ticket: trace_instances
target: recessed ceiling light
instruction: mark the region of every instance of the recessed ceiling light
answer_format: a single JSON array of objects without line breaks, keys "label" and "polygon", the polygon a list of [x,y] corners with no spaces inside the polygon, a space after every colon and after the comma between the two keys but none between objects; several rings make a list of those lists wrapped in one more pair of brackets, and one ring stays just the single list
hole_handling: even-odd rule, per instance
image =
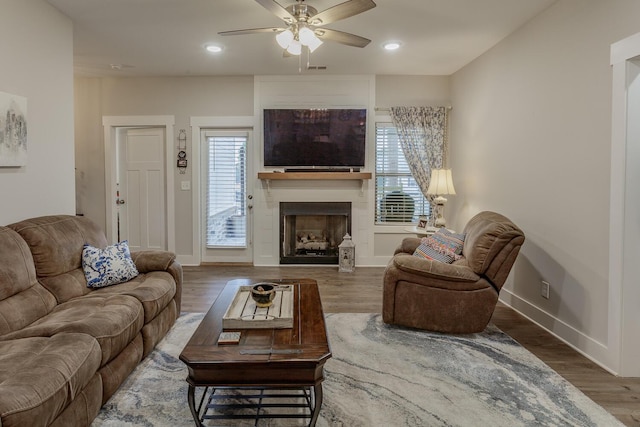
[{"label": "recessed ceiling light", "polygon": [[222,51],[224,49],[220,46],[216,45],[207,45],[206,48],[206,50],[213,53],[217,53]]},{"label": "recessed ceiling light", "polygon": [[401,43],[399,42],[394,41],[390,42],[386,42],[383,46],[385,50],[397,50],[401,45]]}]

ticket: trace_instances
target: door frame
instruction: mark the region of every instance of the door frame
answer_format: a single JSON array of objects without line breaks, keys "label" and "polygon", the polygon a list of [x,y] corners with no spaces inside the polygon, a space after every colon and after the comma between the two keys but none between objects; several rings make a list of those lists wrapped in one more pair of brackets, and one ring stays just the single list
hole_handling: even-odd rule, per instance
[{"label": "door frame", "polygon": [[[193,245],[192,252],[194,261],[198,266],[202,261],[202,254],[200,250],[202,246],[201,201],[199,196],[201,193],[200,183],[201,167],[201,143],[200,138],[202,130],[225,130],[241,128],[248,128],[254,130],[254,145],[255,139],[256,120],[254,116],[218,116],[216,117],[191,117],[190,122],[191,127],[192,155],[191,154],[193,167],[192,170],[192,201]],[[250,159],[249,155],[252,151],[247,146],[247,194],[252,194],[255,186],[255,177],[253,173],[253,163],[256,159]],[[248,232],[252,233],[253,228],[253,224],[247,224]],[[252,245],[252,261],[255,256],[255,245]],[[246,236],[251,240],[254,236]],[[253,221],[253,215],[250,220]]]},{"label": "door frame", "polygon": [[153,127],[164,128],[165,134],[165,208],[167,247],[168,251],[175,252],[175,210],[173,158],[173,144],[175,121],[175,116],[103,116],[102,121],[104,133],[105,167],[105,175],[106,235],[108,240],[113,243],[117,241],[117,210],[113,202],[116,189],[116,177],[117,155],[116,145],[119,128],[130,127]]},{"label": "door frame", "polygon": [[636,302],[640,296],[640,287],[637,283],[638,265],[636,260],[640,252],[637,221],[640,209],[632,178],[640,174],[640,166],[636,165],[638,145],[637,132],[629,133],[629,95],[638,98],[638,83],[634,84],[634,94],[629,93],[630,77],[637,81],[640,56],[640,32],[611,45],[612,92],[611,166],[610,201],[609,282],[607,363],[615,374],[625,377],[640,377],[640,366],[637,362],[640,355],[640,343],[637,338],[637,326],[640,322],[640,314],[637,309]]}]

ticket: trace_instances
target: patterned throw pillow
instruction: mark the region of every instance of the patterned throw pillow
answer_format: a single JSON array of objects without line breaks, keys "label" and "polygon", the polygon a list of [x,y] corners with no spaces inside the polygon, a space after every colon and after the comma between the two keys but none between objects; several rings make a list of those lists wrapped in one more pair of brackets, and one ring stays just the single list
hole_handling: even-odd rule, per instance
[{"label": "patterned throw pillow", "polygon": [[423,241],[414,252],[413,255],[417,257],[441,262],[451,264],[454,260],[453,256],[452,258],[453,253],[447,254],[439,251],[433,248],[426,243],[423,238]]},{"label": "patterned throw pillow", "polygon": [[432,246],[437,246],[443,250],[446,250],[452,252],[457,255],[461,255],[465,238],[465,234],[461,233],[454,233],[444,228],[441,228],[435,233],[430,237]]},{"label": "patterned throw pillow", "polygon": [[413,255],[424,258],[438,261],[446,263],[451,263],[462,258],[461,254],[465,236],[465,234],[459,234],[453,233],[446,229],[442,228],[432,235],[428,237],[423,238],[419,247],[415,250]]},{"label": "patterned throw pillow", "polygon": [[128,242],[126,240],[102,249],[94,247],[88,244],[84,245],[82,256],[82,264],[88,287],[93,288],[98,288],[117,284],[125,282],[137,276],[139,273],[131,257]]}]

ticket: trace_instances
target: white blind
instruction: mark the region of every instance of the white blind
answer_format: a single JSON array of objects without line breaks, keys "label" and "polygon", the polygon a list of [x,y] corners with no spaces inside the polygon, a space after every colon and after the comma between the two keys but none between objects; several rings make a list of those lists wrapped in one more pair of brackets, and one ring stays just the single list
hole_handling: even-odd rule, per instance
[{"label": "white blind", "polygon": [[207,131],[206,136],[207,147],[206,196],[206,244],[208,248],[223,247],[246,247],[247,243],[246,224],[246,155],[248,134],[241,132],[234,134],[212,134]]},{"label": "white blind", "polygon": [[420,215],[429,215],[430,206],[411,174],[399,142],[397,130],[391,123],[377,122],[376,127],[376,178],[375,182],[376,208],[375,222],[379,224],[388,223],[415,223]]}]

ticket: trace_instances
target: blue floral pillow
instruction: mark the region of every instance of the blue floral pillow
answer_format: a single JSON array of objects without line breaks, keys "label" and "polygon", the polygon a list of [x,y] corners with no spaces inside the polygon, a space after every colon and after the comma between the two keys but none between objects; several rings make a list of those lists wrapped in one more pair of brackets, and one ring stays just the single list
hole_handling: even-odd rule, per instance
[{"label": "blue floral pillow", "polygon": [[117,284],[125,282],[137,276],[139,273],[131,257],[128,242],[126,240],[102,249],[94,247],[88,244],[84,245],[82,256],[82,264],[85,277],[87,281],[87,286],[91,288],[98,288]]}]

